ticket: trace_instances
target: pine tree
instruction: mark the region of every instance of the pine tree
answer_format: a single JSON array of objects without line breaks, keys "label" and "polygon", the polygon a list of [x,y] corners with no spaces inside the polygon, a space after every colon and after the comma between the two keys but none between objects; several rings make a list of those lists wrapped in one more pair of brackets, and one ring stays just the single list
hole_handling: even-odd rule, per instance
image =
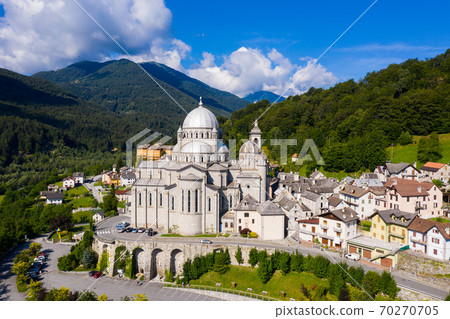
[{"label": "pine tree", "polygon": [[248,262],[253,268],[258,262],[258,252],[256,248],[252,248],[249,253],[249,258]]},{"label": "pine tree", "polygon": [[238,246],[235,254],[235,258],[237,262],[239,265],[243,263],[244,261],[242,256],[242,252],[240,246]]}]

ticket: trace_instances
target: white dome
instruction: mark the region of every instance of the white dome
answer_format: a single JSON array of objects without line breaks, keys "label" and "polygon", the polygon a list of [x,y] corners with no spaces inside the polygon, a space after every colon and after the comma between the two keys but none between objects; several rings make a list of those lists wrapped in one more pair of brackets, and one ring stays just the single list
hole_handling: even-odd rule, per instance
[{"label": "white dome", "polygon": [[203,142],[195,141],[186,145],[181,149],[181,153],[201,154],[209,154],[213,153],[213,152],[210,146]]},{"label": "white dome", "polygon": [[184,121],[183,125],[183,129],[208,129],[219,128],[218,122],[214,114],[210,111],[202,106],[201,99],[200,101],[199,107],[191,111],[187,116]]},{"label": "white dome", "polygon": [[239,153],[246,153],[257,154],[259,153],[259,149],[258,145],[251,141],[246,141],[241,147]]},{"label": "white dome", "polygon": [[228,148],[223,142],[219,142],[217,146],[218,152],[219,153],[223,154],[223,153],[227,154],[229,153],[229,149]]}]

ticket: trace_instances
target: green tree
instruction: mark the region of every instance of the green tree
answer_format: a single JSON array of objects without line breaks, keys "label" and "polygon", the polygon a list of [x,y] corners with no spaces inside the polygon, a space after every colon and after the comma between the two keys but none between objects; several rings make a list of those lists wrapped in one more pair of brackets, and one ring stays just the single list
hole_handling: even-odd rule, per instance
[{"label": "green tree", "polygon": [[381,276],[380,281],[381,291],[388,296],[393,299],[395,298],[399,290],[397,287],[395,280],[392,275],[388,272],[384,271]]},{"label": "green tree", "polygon": [[432,132],[429,138],[423,137],[419,139],[418,148],[418,161],[424,163],[429,161],[436,162],[442,157],[440,144],[438,135],[436,132]]},{"label": "green tree", "polygon": [[295,254],[291,255],[291,260],[290,269],[293,271],[297,272],[301,272],[302,270],[303,259],[303,255],[299,253],[297,250]]},{"label": "green tree", "polygon": [[274,269],[273,268],[271,260],[266,257],[259,260],[259,265],[257,271],[258,276],[260,279],[262,283],[267,283],[271,278],[273,274]]},{"label": "green tree", "polygon": [[346,288],[342,288],[339,293],[338,300],[341,301],[348,301],[352,300],[350,298],[350,294],[348,289]]},{"label": "green tree", "polygon": [[349,276],[349,283],[353,286],[359,288],[362,284],[362,283],[364,276],[364,269],[360,266],[358,267],[350,266],[348,270]]},{"label": "green tree", "polygon": [[134,297],[133,301],[149,301],[149,300],[146,296],[145,294],[136,294],[132,297]]},{"label": "green tree", "polygon": [[15,274],[19,276],[20,275],[25,276],[30,268],[31,266],[29,262],[19,261],[19,262],[14,264],[12,268],[12,272]]},{"label": "green tree", "polygon": [[252,248],[249,253],[249,258],[248,263],[252,266],[250,267],[255,267],[255,266],[258,262],[258,252],[256,248]]},{"label": "green tree", "polygon": [[227,250],[224,252],[219,252],[215,254],[215,260],[213,268],[213,272],[214,271],[218,273],[223,274],[227,272],[229,268],[229,255]]},{"label": "green tree", "polygon": [[29,283],[28,288],[26,300],[29,301],[37,301],[39,298],[43,291],[43,286],[42,282],[38,281],[30,280],[30,285]]},{"label": "green tree", "polygon": [[45,301],[70,301],[70,293],[69,289],[65,287],[64,287],[59,288],[61,289],[53,288],[49,291],[45,297]]},{"label": "green tree", "polygon": [[76,300],[79,301],[98,301],[98,297],[96,293],[92,291],[86,290],[82,292],[81,292]]},{"label": "green tree", "polygon": [[374,298],[381,290],[381,283],[380,285],[381,276],[376,272],[372,271],[368,271],[364,276],[362,283],[362,286],[364,290]]},{"label": "green tree", "polygon": [[279,262],[279,268],[282,274],[285,275],[290,272],[290,258],[291,260],[290,254],[286,252],[282,252],[280,255]]},{"label": "green tree", "polygon": [[341,289],[345,288],[345,282],[341,273],[339,266],[335,264],[331,264],[328,271],[329,273],[329,289],[330,293],[336,296],[339,296]]},{"label": "green tree", "polygon": [[79,265],[79,261],[78,260],[74,254],[71,253],[69,254],[58,258],[58,261],[57,266],[60,271],[70,271],[74,269]]},{"label": "green tree", "polygon": [[397,141],[400,145],[406,145],[411,144],[413,143],[413,139],[411,135],[408,131],[404,131],[399,137]]},{"label": "green tree", "polygon": [[100,294],[102,295],[98,296],[98,301],[108,301],[109,299],[107,295],[105,294]]},{"label": "green tree", "polygon": [[441,180],[437,179],[433,179],[432,181],[438,188],[442,188],[443,184]]},{"label": "green tree", "polygon": [[30,255],[32,256],[36,256],[40,251],[42,249],[42,245],[38,243],[32,242],[34,243],[31,243],[29,247]]},{"label": "green tree", "polygon": [[90,248],[86,248],[81,259],[81,264],[85,267],[83,268],[89,269],[95,266],[96,262],[96,255],[94,251]]},{"label": "green tree", "polygon": [[241,246],[238,246],[235,254],[235,258],[237,262],[239,265],[243,263],[244,261],[242,255],[242,251],[240,247]]},{"label": "green tree", "polygon": [[104,250],[98,262],[97,268],[99,271],[103,271],[108,268],[109,264],[108,252],[105,250]]},{"label": "green tree", "polygon": [[101,208],[102,208],[105,214],[105,216],[114,216],[117,214],[118,200],[115,194],[115,188],[113,184],[111,188],[111,189],[107,195],[103,197],[103,203],[101,204]]}]

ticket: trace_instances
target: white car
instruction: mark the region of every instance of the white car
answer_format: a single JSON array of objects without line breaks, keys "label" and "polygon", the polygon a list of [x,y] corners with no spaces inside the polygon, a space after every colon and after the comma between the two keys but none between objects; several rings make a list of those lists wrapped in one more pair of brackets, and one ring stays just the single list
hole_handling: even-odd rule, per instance
[{"label": "white car", "polygon": [[348,253],[344,255],[345,258],[357,261],[360,260],[361,256],[357,253]]},{"label": "white car", "polygon": [[201,244],[212,244],[212,241],[205,239],[203,239],[199,242],[201,242]]}]

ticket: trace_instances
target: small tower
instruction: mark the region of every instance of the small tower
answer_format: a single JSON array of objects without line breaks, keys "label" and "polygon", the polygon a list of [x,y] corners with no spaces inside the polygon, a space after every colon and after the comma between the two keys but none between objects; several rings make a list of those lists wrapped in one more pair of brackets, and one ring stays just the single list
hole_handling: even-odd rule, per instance
[{"label": "small tower", "polygon": [[254,123],[254,126],[250,132],[250,136],[249,139],[258,146],[259,150],[261,150],[261,138],[262,134],[261,131],[258,126],[258,121],[257,119]]}]

